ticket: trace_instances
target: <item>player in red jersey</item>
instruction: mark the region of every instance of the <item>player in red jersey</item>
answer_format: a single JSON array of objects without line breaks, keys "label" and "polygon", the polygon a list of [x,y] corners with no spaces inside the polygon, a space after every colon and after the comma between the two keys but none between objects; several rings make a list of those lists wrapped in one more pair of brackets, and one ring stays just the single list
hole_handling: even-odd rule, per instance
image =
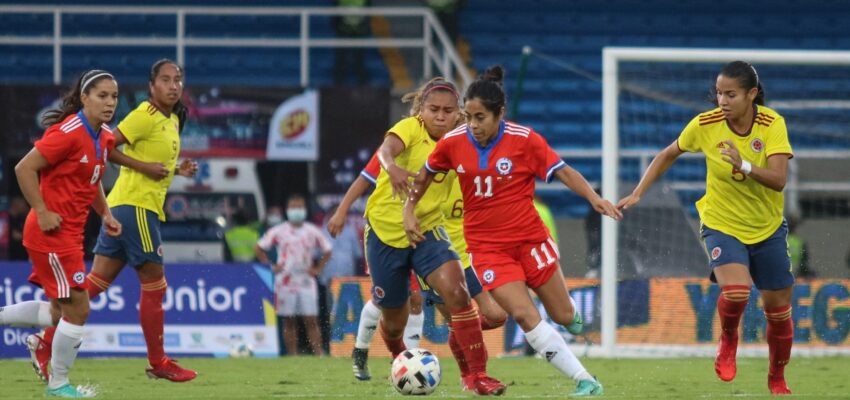
[{"label": "player in red jersey", "polygon": [[93,389],[73,386],[69,383],[68,374],[82,342],[83,328],[89,313],[89,299],[86,293],[85,265],[83,261],[83,233],[90,206],[103,218],[104,229],[112,236],[120,235],[123,227],[113,217],[107,205],[101,183],[106,161],[114,146],[114,137],[106,123],[112,119],[118,102],[118,86],[113,76],[104,70],[92,70],[82,75],[71,92],[63,98],[61,108],[48,111],[42,121],[48,128],[29,153],[16,165],[15,170],[22,193],[31,206],[24,228],[24,243],[34,267],[28,280],[43,289],[50,302],[28,301],[0,308],[0,324],[23,326],[56,326],[56,334],[52,346],[53,357],[47,391],[48,396],[71,397],[89,397],[95,394]]},{"label": "player in red jersey", "polygon": [[565,164],[540,135],[529,128],[504,120],[505,96],[502,86],[503,69],[497,66],[489,69],[467,89],[464,99],[464,111],[467,123],[447,134],[440,140],[417,177],[404,209],[405,230],[412,244],[423,239],[414,210],[436,174],[450,170],[456,171],[463,194],[465,214],[464,229],[471,261],[485,287],[523,330],[532,347],[563,373],[577,381],[576,395],[601,395],[603,390],[598,381],[589,374],[569,349],[562,336],[543,320],[528,293],[528,287],[535,291],[552,319],[574,333],[581,332],[581,320],[567,292],[558,260],[558,251],[533,205],[534,177],[549,180],[556,178],[569,188],[589,201],[597,212],[619,219],[622,215],[610,202],[599,197],[581,174]]}]

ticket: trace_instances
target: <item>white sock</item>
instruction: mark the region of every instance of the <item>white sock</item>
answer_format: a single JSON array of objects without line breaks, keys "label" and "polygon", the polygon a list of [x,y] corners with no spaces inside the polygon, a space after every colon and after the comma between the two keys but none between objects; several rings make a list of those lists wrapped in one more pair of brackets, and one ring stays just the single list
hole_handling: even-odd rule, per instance
[{"label": "white sock", "polygon": [[369,349],[370,344],[372,339],[375,334],[381,314],[381,310],[370,299],[364,306],[361,312],[356,339],[355,348],[362,349]]},{"label": "white sock", "polygon": [[407,323],[405,327],[403,341],[408,349],[419,347],[423,329],[424,321],[424,312],[420,312],[419,314],[410,314]]},{"label": "white sock", "polygon": [[544,321],[541,321],[535,328],[530,331],[525,333],[528,343],[542,356],[550,363],[563,373],[576,381],[583,380],[592,380],[593,378],[586,370],[580,362],[571,351],[563,338],[554,328]]},{"label": "white sock", "polygon": [[48,386],[51,389],[55,389],[68,383],[68,374],[75,360],[81,344],[83,335],[83,326],[72,324],[61,318],[56,330],[52,346],[51,373]]},{"label": "white sock", "polygon": [[37,301],[26,301],[20,303],[8,305],[0,308],[0,325],[23,327],[45,327],[53,325],[50,312],[51,306],[49,302]]}]

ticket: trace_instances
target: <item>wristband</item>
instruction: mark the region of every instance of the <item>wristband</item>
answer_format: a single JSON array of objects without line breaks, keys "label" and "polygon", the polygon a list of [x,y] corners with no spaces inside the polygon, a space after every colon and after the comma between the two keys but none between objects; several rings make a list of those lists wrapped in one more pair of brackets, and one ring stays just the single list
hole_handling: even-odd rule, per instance
[{"label": "wristband", "polygon": [[752,165],[749,161],[743,160],[742,159],[742,163],[740,168],[739,168],[744,174],[749,175],[751,174],[752,170]]}]

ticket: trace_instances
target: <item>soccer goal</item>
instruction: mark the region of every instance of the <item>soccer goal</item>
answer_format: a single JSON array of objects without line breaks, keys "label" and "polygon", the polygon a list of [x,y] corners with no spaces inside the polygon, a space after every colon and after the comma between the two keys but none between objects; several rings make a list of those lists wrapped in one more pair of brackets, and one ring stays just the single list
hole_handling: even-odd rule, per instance
[{"label": "soccer goal", "polygon": [[[767,105],[785,117],[795,155],[786,191],[786,215],[798,222],[807,242],[810,269],[832,279],[799,280],[794,292],[795,354],[814,355],[850,354],[850,279],[845,259],[850,243],[850,102],[850,52],[826,51],[788,51],[652,48],[604,48],[603,53],[603,103],[602,192],[605,199],[619,199],[632,190],[655,154],[674,141],[687,123],[698,113],[711,110],[715,78],[724,64],[740,59],[754,64],[767,96]],[[601,318],[601,354],[608,356],[713,356],[720,331],[715,307],[720,288],[708,282],[707,258],[699,238],[699,220],[693,204],[705,191],[705,164],[702,155],[685,154],[642,198],[642,202],[619,223],[604,217],[602,228]],[[739,355],[766,355],[765,321],[755,292],[743,319]]]}]

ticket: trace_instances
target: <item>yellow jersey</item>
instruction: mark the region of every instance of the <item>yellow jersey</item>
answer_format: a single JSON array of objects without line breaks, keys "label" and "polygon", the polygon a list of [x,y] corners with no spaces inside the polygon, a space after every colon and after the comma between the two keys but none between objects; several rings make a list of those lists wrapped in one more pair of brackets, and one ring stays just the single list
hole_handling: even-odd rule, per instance
[{"label": "yellow jersey", "polygon": [[144,174],[128,167],[121,167],[119,176],[107,198],[107,202],[110,207],[122,205],[132,205],[157,213],[160,220],[165,222],[165,215],[163,207],[167,190],[172,181],[180,148],[179,129],[179,117],[173,113],[167,116],[148,101],[144,101],[118,124],[118,128],[126,139],[123,151],[128,156],[140,161],[162,163],[169,171],[168,177],[158,181],[151,179]]},{"label": "yellow jersey", "polygon": [[[402,218],[402,210],[406,194],[401,198],[392,199],[392,186],[388,174],[382,169],[378,176],[375,189],[367,201],[365,215],[371,228],[384,244],[398,248],[405,248],[410,246],[403,227]],[[436,141],[429,135],[422,120],[417,117],[408,117],[400,121],[389,130],[386,135],[394,134],[404,143],[405,149],[394,159],[397,166],[417,174],[436,145]],[[426,232],[439,226],[443,219],[439,206],[446,198],[455,179],[450,181],[447,177],[440,182],[434,181],[415,207],[415,214],[419,220],[421,232]]]},{"label": "yellow jersey", "polygon": [[748,134],[738,134],[729,127],[720,108],[698,115],[688,124],[677,140],[678,147],[683,151],[704,153],[706,158],[706,193],[696,204],[702,223],[711,228],[733,236],[745,244],[753,244],[765,240],[778,229],[783,220],[784,195],[759,183],[723,160],[720,152],[724,147],[723,141],[729,140],[734,143],[742,158],[757,166],[766,168],[768,157],[775,155],[793,157],[784,118],[770,108],[754,104],[754,120]]},{"label": "yellow jersey", "polygon": [[463,217],[464,213],[462,192],[454,170],[449,170],[447,175],[440,173],[435,176],[435,181],[442,176],[453,181],[446,200],[441,203],[441,210],[444,221],[444,227],[452,243],[460,258],[464,268],[470,267],[468,254],[466,250],[467,246],[464,235],[463,226]]}]

